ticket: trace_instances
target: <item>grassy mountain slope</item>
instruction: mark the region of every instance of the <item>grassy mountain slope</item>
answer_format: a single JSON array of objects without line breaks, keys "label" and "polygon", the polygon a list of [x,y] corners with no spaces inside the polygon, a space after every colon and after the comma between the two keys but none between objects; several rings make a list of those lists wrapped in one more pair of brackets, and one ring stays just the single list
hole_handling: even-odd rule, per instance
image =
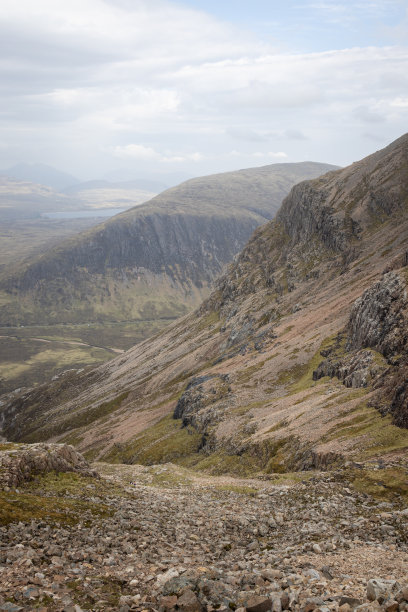
[{"label": "grassy mountain slope", "polygon": [[72,442],[90,456],[113,461],[151,463],[171,461],[199,469],[245,473],[256,471],[275,472],[326,466],[349,458],[360,461],[406,455],[408,447],[407,409],[406,373],[408,361],[407,268],[408,134],[381,151],[349,167],[294,186],[275,219],[255,231],[253,237],[201,307],[162,332],[97,369],[67,374],[53,383],[13,398],[3,409],[4,434],[12,440],[58,439]]}]

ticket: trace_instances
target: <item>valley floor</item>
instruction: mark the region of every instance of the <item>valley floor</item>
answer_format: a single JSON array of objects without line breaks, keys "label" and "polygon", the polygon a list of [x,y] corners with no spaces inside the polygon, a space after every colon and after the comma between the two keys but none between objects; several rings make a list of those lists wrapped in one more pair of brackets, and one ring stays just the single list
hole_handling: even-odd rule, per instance
[{"label": "valley floor", "polygon": [[[0,610],[62,610],[69,612],[82,609],[103,610],[182,610],[192,612],[245,608],[250,612],[293,610],[350,610],[362,604],[364,610],[403,610],[408,608],[408,511],[405,498],[384,485],[383,470],[397,469],[397,463],[383,467],[382,463],[370,465],[374,485],[386,496],[379,499],[357,489],[347,479],[348,469],[325,473],[307,472],[290,475],[273,475],[268,480],[202,476],[171,464],[150,467],[123,465],[94,464],[102,479],[84,478],[76,474],[51,474],[37,479],[18,490],[0,492],[0,583]],[[406,466],[399,464],[398,468],[408,480]],[[351,466],[356,470],[365,473],[361,466]],[[367,603],[367,596],[379,600]]]},{"label": "valley floor", "polygon": [[18,388],[30,387],[49,381],[52,377],[57,376],[68,369],[79,369],[104,363],[119,353],[121,353],[167,326],[170,321],[166,318],[156,320],[140,320],[99,324],[94,322],[78,324],[61,324],[42,326],[0,327],[0,395],[9,393]]}]

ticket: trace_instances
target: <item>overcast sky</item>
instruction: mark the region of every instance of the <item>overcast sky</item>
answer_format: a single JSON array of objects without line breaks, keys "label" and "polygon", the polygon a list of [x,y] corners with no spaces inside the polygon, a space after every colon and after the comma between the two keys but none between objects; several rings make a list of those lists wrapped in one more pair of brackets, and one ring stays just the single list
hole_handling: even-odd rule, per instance
[{"label": "overcast sky", "polygon": [[311,160],[345,165],[381,148],[408,130],[408,0],[184,0],[2,0],[0,12],[0,168],[20,161],[49,163],[82,179],[148,177],[186,177],[277,162]]}]

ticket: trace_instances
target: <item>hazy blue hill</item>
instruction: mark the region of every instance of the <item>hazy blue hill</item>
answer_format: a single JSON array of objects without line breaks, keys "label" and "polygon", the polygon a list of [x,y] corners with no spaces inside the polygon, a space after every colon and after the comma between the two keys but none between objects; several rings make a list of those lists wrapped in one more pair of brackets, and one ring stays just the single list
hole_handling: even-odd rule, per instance
[{"label": "hazy blue hill", "polygon": [[22,180],[49,186],[57,190],[62,190],[71,185],[79,183],[79,179],[71,175],[46,164],[38,163],[20,163],[0,172],[1,173]]}]

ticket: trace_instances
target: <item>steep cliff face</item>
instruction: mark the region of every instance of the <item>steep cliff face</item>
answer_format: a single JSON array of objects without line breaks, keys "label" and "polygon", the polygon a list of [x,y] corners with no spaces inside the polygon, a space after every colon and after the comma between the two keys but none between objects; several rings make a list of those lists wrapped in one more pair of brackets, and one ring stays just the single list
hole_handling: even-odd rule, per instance
[{"label": "steep cliff face", "polygon": [[[226,276],[220,279],[217,286],[222,295],[210,296],[209,307],[216,307],[253,292],[254,288],[267,287],[274,289],[278,295],[287,288],[292,292],[297,282],[319,277],[330,268],[344,272],[353,260],[357,259],[369,237],[392,217],[404,217],[408,203],[408,161],[407,136],[403,136],[384,149],[346,168],[329,173],[317,179],[297,184],[283,202],[274,222],[258,228]],[[394,254],[391,246],[387,255]]]},{"label": "steep cliff face", "polygon": [[209,293],[209,286],[223,268],[244,245],[255,228],[273,217],[282,199],[296,181],[309,176],[316,176],[332,167],[323,164],[306,163],[302,164],[281,164],[192,180],[169,190],[142,206],[136,207],[73,239],[8,273],[3,273],[0,283],[1,300],[0,321],[1,325],[63,323],[176,317],[187,312]]},{"label": "steep cliff face", "polygon": [[[92,372],[72,373],[64,386],[61,381],[16,397],[3,407],[4,433],[11,439],[54,439],[74,442],[86,454],[111,460],[155,462],[173,460],[198,468],[231,471],[260,469],[267,472],[324,466],[347,459],[360,460],[408,453],[408,431],[397,427],[405,422],[407,393],[403,377],[406,339],[407,216],[407,181],[408,139],[407,135],[381,151],[347,168],[295,187],[284,202],[275,220],[256,230],[247,245],[216,284],[216,288],[200,308],[153,338]],[[394,381],[393,396],[385,383],[390,372]]]},{"label": "steep cliff face", "polygon": [[370,288],[353,304],[348,325],[348,349],[353,350],[365,348],[372,348],[389,358],[407,349],[408,327],[407,309],[408,305],[406,284],[399,274],[389,272]]},{"label": "steep cliff face", "polygon": [[131,219],[127,216],[73,241],[64,247],[47,253],[27,267],[21,275],[14,276],[4,282],[3,287],[6,293],[15,298],[3,306],[1,313],[2,324],[45,324],[51,322],[71,323],[135,319],[172,318],[184,314],[208,293],[210,284],[221,271],[224,264],[231,260],[258,223],[257,218],[241,216],[226,218],[189,214],[152,214]]}]

